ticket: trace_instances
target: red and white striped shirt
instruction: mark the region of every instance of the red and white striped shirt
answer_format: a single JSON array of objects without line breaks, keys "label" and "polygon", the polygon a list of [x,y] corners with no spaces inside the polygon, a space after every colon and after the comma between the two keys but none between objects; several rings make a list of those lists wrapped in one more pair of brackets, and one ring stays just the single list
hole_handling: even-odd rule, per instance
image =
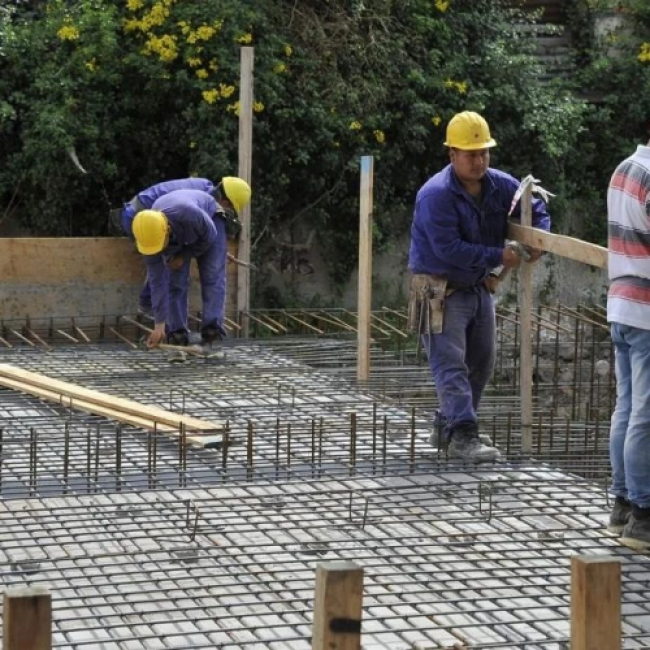
[{"label": "red and white striped shirt", "polygon": [[639,145],[636,153],[619,164],[610,181],[607,198],[608,206],[608,244],[609,248],[608,263],[610,286],[607,305],[608,321],[650,330],[650,146]]}]

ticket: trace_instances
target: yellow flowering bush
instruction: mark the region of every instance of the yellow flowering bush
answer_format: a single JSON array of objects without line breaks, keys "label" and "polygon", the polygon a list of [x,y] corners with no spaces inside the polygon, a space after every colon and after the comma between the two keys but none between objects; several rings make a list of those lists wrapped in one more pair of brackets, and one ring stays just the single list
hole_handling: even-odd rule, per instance
[{"label": "yellow flowering bush", "polygon": [[79,39],[80,34],[79,30],[75,26],[68,24],[61,27],[57,32],[57,36],[60,40],[65,41],[70,41]]},{"label": "yellow flowering bush", "polygon": [[646,62],[650,62],[650,42],[644,42],[640,47],[638,52],[637,59],[641,62],[645,63]]}]

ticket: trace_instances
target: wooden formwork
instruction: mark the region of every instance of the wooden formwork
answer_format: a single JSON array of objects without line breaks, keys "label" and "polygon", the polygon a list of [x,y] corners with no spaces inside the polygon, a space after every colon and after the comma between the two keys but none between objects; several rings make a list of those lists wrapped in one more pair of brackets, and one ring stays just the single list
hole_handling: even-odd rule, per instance
[{"label": "wooden formwork", "polygon": [[[145,279],[145,266],[142,256],[138,254],[132,242],[125,238],[0,238],[0,319],[79,316],[134,313],[137,309],[139,291]],[[237,277],[237,266],[230,262],[227,267],[228,281],[226,312],[232,318],[236,317]],[[191,284],[190,303],[192,311],[200,309],[200,284],[196,281]],[[229,252],[236,257],[236,243],[230,241]],[[197,269],[193,263],[192,277],[197,278]]]}]

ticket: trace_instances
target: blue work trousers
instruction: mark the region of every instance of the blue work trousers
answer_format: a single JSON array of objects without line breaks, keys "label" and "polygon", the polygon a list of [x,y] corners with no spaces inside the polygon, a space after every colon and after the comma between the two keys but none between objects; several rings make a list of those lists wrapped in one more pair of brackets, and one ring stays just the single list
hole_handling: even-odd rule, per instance
[{"label": "blue work trousers", "polygon": [[484,389],[492,374],[495,362],[495,313],[492,295],[483,284],[464,289],[458,289],[445,299],[443,328],[441,333],[424,335],[422,339],[439,398],[441,420],[445,423],[444,434],[447,439],[454,430],[478,431],[477,412]]},{"label": "blue work trousers", "polygon": [[[227,251],[228,244],[226,234],[226,224],[223,218],[215,216],[214,221],[218,237],[203,254],[195,258],[198,266],[202,298],[202,329],[209,328],[216,328],[224,339],[227,334],[223,325],[225,312]],[[190,266],[191,260],[187,260],[179,270],[170,272],[168,333],[189,333],[188,322]]]},{"label": "blue work trousers", "polygon": [[611,333],[615,351],[615,366],[617,385],[617,397],[615,410],[612,418],[610,436],[610,455],[612,470],[612,484],[611,491],[614,495],[625,498],[641,508],[650,508],[650,331],[617,323],[611,323]]}]

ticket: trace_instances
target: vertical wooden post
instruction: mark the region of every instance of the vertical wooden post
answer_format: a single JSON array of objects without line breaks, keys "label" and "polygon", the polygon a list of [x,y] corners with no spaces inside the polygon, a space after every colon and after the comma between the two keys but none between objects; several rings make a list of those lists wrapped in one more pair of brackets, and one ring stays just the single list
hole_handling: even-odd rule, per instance
[{"label": "vertical wooden post", "polygon": [[571,566],[571,650],[621,650],[621,606],[620,563],[616,558],[603,556],[573,556]]},{"label": "vertical wooden post", "polygon": [[358,338],[357,377],[358,381],[368,381],[370,373],[371,306],[372,296],[372,264],[373,180],[374,160],[372,156],[362,156],[361,161],[360,205],[359,255],[358,272]]},{"label": "vertical wooden post", "polygon": [[313,625],[312,650],[361,650],[361,630],[363,583],[363,569],[352,562],[333,562],[317,566]]},{"label": "vertical wooden post", "polygon": [[52,619],[51,596],[48,590],[43,587],[22,588],[7,589],[4,594],[3,608],[4,606],[3,619],[4,628],[3,635],[3,650],[52,650]]},{"label": "vertical wooden post", "polygon": [[[238,175],[251,185],[252,163],[253,88],[254,47],[242,47],[240,59],[239,138]],[[242,312],[248,311],[250,307],[250,268],[245,265],[238,265],[237,272],[237,308],[241,321],[242,329],[240,334],[246,338],[249,334],[249,320]],[[242,226],[239,237],[238,258],[245,263],[250,263],[251,247],[251,209],[249,203],[239,216]]]},{"label": "vertical wooden post", "polygon": [[[533,307],[532,290],[532,264],[523,261],[519,270],[520,284],[519,288],[520,326],[521,331],[520,344],[520,380],[522,452],[528,455],[532,453],[533,444],[532,429],[532,311]],[[521,199],[521,223],[525,226],[532,226],[532,186],[528,184],[523,193]]]}]

